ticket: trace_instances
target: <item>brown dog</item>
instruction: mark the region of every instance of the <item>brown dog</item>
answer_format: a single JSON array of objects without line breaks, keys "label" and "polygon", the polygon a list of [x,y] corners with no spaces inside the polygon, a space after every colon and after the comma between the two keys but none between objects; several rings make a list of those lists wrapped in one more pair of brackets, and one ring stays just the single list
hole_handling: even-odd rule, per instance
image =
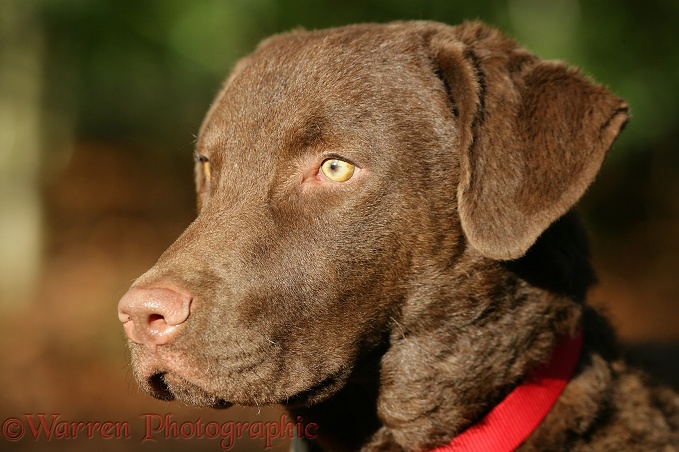
[{"label": "brown dog", "polygon": [[[146,274],[139,278],[120,302],[119,315],[129,338],[136,379],[152,396],[203,406],[282,404],[294,415],[317,425],[315,445],[328,450],[425,450],[449,444],[448,450],[560,450],[672,450],[678,445],[679,401],[671,391],[651,388],[619,358],[607,323],[583,301],[593,280],[585,239],[571,210],[595,176],[609,147],[627,120],[627,104],[559,62],[542,61],[489,27],[475,22],[456,27],[424,22],[353,26],[317,32],[295,32],[271,38],[238,63],[203,124],[196,149],[199,216]],[[485,444],[506,441],[497,449]]]}]

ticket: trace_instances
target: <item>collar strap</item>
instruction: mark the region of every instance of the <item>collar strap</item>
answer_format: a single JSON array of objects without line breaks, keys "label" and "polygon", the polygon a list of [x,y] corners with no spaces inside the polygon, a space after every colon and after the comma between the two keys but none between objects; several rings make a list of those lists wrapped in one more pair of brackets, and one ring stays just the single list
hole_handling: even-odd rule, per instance
[{"label": "collar strap", "polygon": [[521,445],[538,426],[554,405],[571,377],[579,358],[583,342],[583,334],[581,330],[573,337],[566,337],[558,343],[549,361],[538,368],[510,393],[481,420],[454,438],[449,444],[436,448],[431,452],[511,452]]}]

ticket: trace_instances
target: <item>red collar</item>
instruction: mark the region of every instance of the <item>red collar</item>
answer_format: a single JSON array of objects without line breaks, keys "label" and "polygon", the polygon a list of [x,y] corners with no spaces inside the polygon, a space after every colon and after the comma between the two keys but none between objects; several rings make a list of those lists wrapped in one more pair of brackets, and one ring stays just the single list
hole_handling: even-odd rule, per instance
[{"label": "red collar", "polygon": [[538,426],[554,405],[571,376],[578,361],[583,344],[583,335],[581,331],[574,337],[568,337],[558,343],[549,362],[536,369],[523,383],[518,386],[480,421],[458,435],[448,444],[435,449],[431,452],[509,452],[515,450]]}]

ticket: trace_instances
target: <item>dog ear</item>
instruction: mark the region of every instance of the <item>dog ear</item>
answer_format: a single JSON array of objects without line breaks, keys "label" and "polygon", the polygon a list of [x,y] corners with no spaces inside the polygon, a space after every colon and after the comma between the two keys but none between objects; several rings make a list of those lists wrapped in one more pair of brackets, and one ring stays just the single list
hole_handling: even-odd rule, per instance
[{"label": "dog ear", "polygon": [[522,256],[548,226],[571,209],[594,179],[610,146],[628,119],[628,107],[623,101],[574,70],[559,62],[541,60],[519,47],[496,30],[479,23],[469,23],[453,28],[438,29],[429,36],[429,44],[438,74],[445,82],[458,123],[458,145],[461,169],[457,197],[462,228],[470,244],[487,257],[499,260],[512,260]]}]

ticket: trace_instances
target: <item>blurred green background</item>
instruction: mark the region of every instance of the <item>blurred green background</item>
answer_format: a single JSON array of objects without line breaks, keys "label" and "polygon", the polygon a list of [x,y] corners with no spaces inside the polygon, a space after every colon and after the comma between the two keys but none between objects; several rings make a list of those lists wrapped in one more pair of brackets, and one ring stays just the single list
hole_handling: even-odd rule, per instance
[{"label": "blurred green background", "polygon": [[[263,36],[300,27],[311,29],[361,22],[427,18],[452,24],[478,18],[499,27],[542,58],[562,59],[580,68],[630,103],[633,119],[614,147],[601,173],[579,207],[590,229],[600,282],[591,299],[609,311],[623,339],[636,347],[667,378],[676,378],[679,300],[679,2],[672,0],[633,1],[629,0],[483,0],[474,2],[447,0],[146,0],[0,0],[0,363],[0,421],[25,413],[60,413],[63,420],[132,420],[133,439],[95,442],[98,448],[158,451],[161,447],[219,450],[215,440],[142,442],[141,413],[176,413],[186,419],[260,419],[279,415],[275,409],[207,412],[155,401],[141,394],[132,381],[121,328],[116,317],[116,302],[132,281],[148,267],[193,218],[192,151],[200,120],[236,59],[250,52]],[[94,447],[95,439],[10,441],[1,432],[0,449],[66,449]],[[242,438],[233,450],[259,450],[264,442]]]}]

